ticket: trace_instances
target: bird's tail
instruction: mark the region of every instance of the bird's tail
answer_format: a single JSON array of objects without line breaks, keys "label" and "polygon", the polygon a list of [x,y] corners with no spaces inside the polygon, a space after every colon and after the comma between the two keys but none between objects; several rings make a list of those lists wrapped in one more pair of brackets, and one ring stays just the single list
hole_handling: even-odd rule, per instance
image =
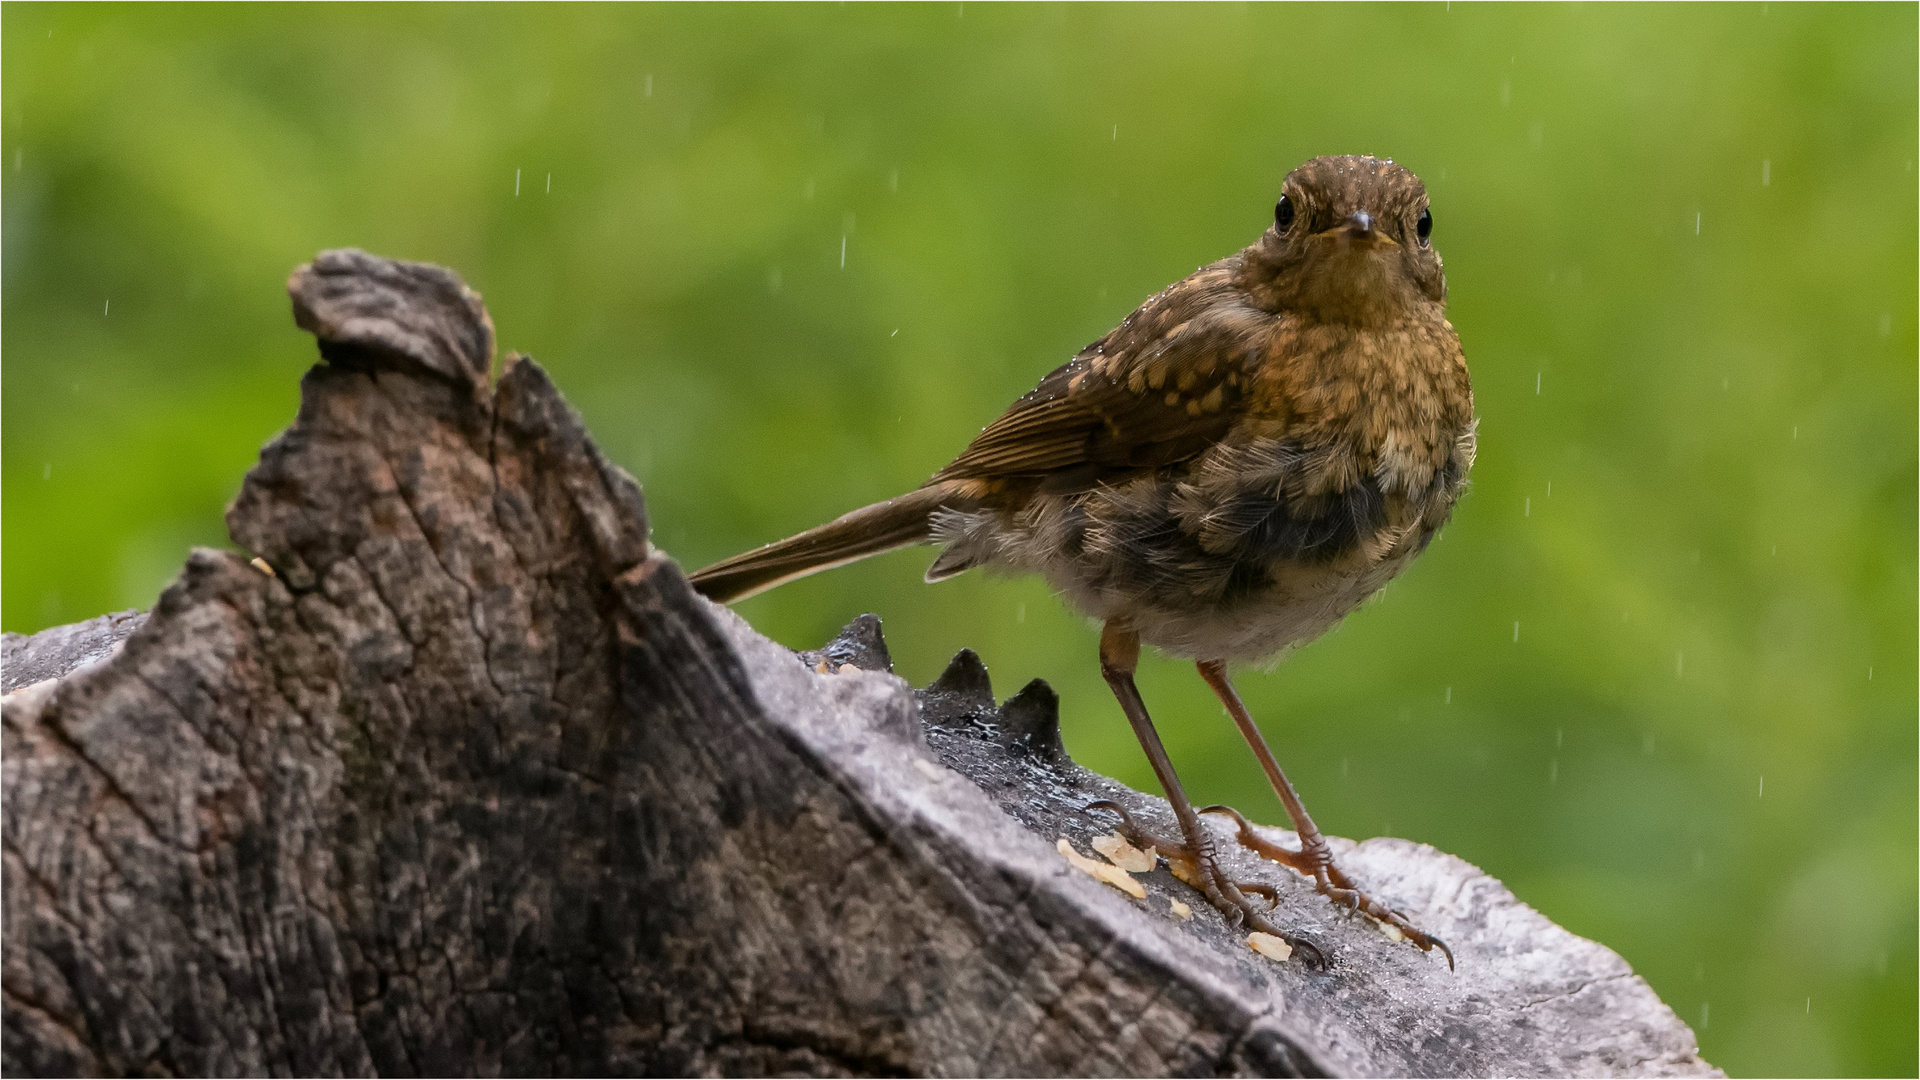
[{"label": "bird's tail", "polygon": [[970,501],[961,497],[954,484],[933,484],[901,496],[862,508],[799,534],[718,562],[691,575],[690,581],[697,591],[716,602],[730,603],[809,574],[843,565],[882,552],[931,540],[931,515],[941,508],[966,509]]}]

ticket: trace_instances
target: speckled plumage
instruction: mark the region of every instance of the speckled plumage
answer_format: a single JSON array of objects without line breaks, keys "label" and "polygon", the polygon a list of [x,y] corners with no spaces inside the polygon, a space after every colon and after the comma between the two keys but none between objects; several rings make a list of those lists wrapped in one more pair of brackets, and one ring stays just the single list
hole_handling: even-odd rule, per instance
[{"label": "speckled plumage", "polygon": [[[1146,641],[1177,657],[1264,660],[1323,633],[1406,566],[1447,519],[1474,457],[1472,396],[1458,337],[1444,317],[1440,257],[1415,237],[1415,221],[1427,205],[1423,186],[1405,168],[1371,158],[1321,158],[1290,174],[1284,188],[1298,208],[1292,231],[1270,228],[1253,246],[1196,272],[1150,299],[1115,329],[1042,380],[919,491],[701,572],[694,583],[718,598],[734,596],[719,585],[746,580],[754,590],[882,548],[848,551],[849,529],[888,547],[929,540],[947,546],[927,574],[934,581],[976,566],[1042,574],[1074,609],[1100,620],[1128,618]],[[1320,239],[1364,206],[1374,208],[1382,239],[1363,244]],[[783,571],[769,580],[750,580],[756,567]]]}]

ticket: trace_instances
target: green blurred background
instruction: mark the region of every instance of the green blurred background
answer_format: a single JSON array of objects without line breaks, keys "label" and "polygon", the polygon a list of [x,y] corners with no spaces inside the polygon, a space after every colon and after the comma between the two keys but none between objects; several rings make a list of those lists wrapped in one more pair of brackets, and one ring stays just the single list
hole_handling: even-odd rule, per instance
[{"label": "green blurred background", "polygon": [[[1698,1033],[1706,1057],[1736,1074],[1909,1074],[1916,1071],[1916,15],[1915,6],[1006,7],[979,4],[906,7],[4,6],[4,628],[23,632],[151,602],[194,544],[226,544],[221,512],[262,443],[290,420],[313,345],[292,327],[281,281],[319,248],[347,245],[453,266],[487,296],[504,346],[535,354],[648,494],[660,544],[693,567],[916,485],[1028,386],[1165,284],[1248,243],[1266,226],[1283,172],[1315,153],[1390,154],[1426,178],[1483,419],[1475,482],[1448,532],[1409,573],[1327,639],[1240,683],[1321,823],[1337,834],[1413,836],[1474,861],[1563,925],[1619,949]],[[912,550],[804,581],[740,606],[769,635],[807,648],[863,610],[881,614],[902,674],[923,684],[963,645],[986,657],[1002,695],[1041,675],[1061,690],[1068,746],[1080,761],[1151,791],[1153,779],[1096,672],[1095,634],[1030,579],[919,583],[928,554]],[[1253,762],[1190,667],[1154,660],[1143,685],[1195,796],[1282,819]]]}]

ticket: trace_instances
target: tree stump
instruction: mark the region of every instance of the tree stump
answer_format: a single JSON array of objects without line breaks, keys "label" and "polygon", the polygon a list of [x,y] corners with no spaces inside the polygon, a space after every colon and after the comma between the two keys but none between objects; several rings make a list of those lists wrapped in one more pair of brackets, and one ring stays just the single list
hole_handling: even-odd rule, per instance
[{"label": "tree stump", "polygon": [[892,675],[877,620],[867,615],[818,653],[793,654],[692,592],[678,566],[651,547],[640,488],[601,456],[540,366],[511,354],[492,383],[493,329],[480,299],[447,270],[335,250],[293,274],[295,320],[321,344],[294,425],[266,448],[227,516],[239,553],[198,549],[146,619],[128,613],[6,642],[4,720],[4,1065],[9,1074],[831,1074],[1712,1075],[1690,1032],[1615,953],[1554,926],[1472,865],[1406,840],[1332,841],[1348,872],[1454,946],[1457,972],[1318,897],[1308,882],[1226,846],[1233,873],[1278,888],[1280,918],[1326,950],[1327,969],[1266,959],[1163,866],[1138,877],[1148,896],[1138,901],[1072,867],[1055,846],[1063,836],[1081,852],[1111,822],[1082,808],[1107,798],[1168,829],[1166,804],[1078,768],[1060,747],[1053,691],[1038,681],[998,704],[981,661],[966,651],[923,692]]}]

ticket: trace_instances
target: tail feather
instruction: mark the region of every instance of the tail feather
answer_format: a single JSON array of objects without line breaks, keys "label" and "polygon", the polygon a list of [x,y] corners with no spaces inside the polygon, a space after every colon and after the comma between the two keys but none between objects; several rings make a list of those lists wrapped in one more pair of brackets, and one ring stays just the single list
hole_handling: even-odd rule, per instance
[{"label": "tail feather", "polygon": [[896,548],[926,542],[932,538],[931,514],[950,503],[959,504],[950,485],[937,484],[850,512],[834,520],[794,536],[718,562],[691,575],[690,582],[698,592],[719,603],[731,603],[792,580]]}]

